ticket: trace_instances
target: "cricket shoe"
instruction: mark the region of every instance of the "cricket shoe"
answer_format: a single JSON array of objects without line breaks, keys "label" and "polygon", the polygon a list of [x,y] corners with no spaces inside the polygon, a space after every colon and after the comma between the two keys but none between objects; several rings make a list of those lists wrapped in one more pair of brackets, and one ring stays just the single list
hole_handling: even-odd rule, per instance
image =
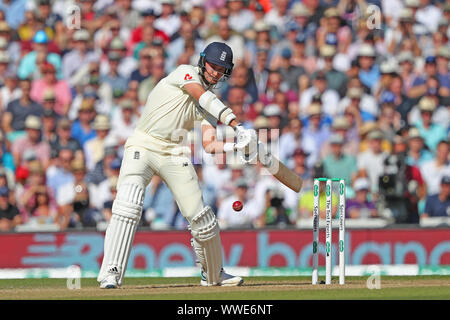
[{"label": "cricket shoe", "polygon": [[119,277],[119,272],[109,271],[107,275],[100,283],[100,288],[105,289],[115,289],[119,287],[118,281]]},{"label": "cricket shoe", "polygon": [[[241,277],[228,274],[222,268],[221,270],[220,277],[221,279],[217,286],[240,286],[244,281]],[[201,282],[200,282],[202,286],[213,286],[209,284],[208,285],[206,271],[205,273],[203,269],[201,271]]]}]

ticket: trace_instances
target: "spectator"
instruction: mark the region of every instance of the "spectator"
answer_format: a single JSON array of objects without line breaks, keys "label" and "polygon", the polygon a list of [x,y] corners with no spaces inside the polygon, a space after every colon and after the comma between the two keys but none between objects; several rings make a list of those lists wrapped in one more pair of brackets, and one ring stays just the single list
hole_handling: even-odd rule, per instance
[{"label": "spectator", "polygon": [[441,180],[439,193],[437,194],[428,196],[426,202],[425,211],[421,214],[420,218],[425,219],[431,217],[447,217],[450,215],[449,211],[450,205],[450,176],[443,176]]},{"label": "spectator", "polygon": [[88,64],[92,62],[98,61],[100,58],[96,52],[90,50],[89,46],[90,34],[88,30],[84,29],[74,31],[72,38],[73,44],[73,49],[68,52],[63,56],[62,63],[62,70],[64,77],[71,87],[74,85],[73,77],[79,69]]},{"label": "spectator", "polygon": [[58,121],[56,129],[56,134],[50,139],[49,143],[52,150],[59,150],[63,148],[68,148],[72,150],[76,159],[84,159],[84,154],[80,144],[76,139],[72,138],[70,134],[71,126],[71,121],[67,118],[63,118]]},{"label": "spectator", "polygon": [[117,178],[112,176],[109,180],[110,190],[109,190],[111,194],[111,199],[110,199],[105,202],[103,207],[102,214],[102,221],[104,221],[109,222],[111,218],[112,214],[112,207],[113,201],[112,199],[115,199],[117,194]]},{"label": "spectator", "polygon": [[0,189],[0,232],[6,232],[14,230],[15,226],[21,224],[22,220],[18,210],[16,206],[10,203],[9,198],[9,188],[3,185]]},{"label": "spectator", "polygon": [[83,147],[86,160],[86,166],[89,171],[93,170],[96,163],[102,159],[104,155],[104,150],[105,142],[107,138],[113,139],[113,137],[109,135],[111,128],[109,117],[100,114],[96,116],[92,126],[96,133],[96,137],[87,141]]},{"label": "spectator", "polygon": [[33,100],[30,95],[31,87],[31,81],[28,79],[20,79],[20,88],[22,92],[21,97],[10,102],[7,106],[6,111],[2,118],[2,126],[4,131],[7,135],[8,140],[12,143],[18,138],[25,134],[25,120],[30,114],[38,117],[42,116],[43,112],[42,106]]},{"label": "spectator", "polygon": [[96,137],[95,131],[92,127],[91,123],[94,119],[96,115],[96,111],[94,107],[94,101],[89,99],[84,99],[82,102],[80,107],[78,111],[78,118],[73,123],[71,129],[71,136],[79,142],[82,148],[86,142]]},{"label": "spectator", "polygon": [[139,53],[139,63],[137,69],[132,72],[129,81],[135,81],[139,83],[151,76],[151,67],[152,55],[150,49],[151,48],[143,48]]},{"label": "spectator", "polygon": [[326,75],[322,70],[316,73],[311,86],[303,92],[300,98],[300,111],[302,115],[304,115],[308,106],[314,101],[316,94],[320,103],[323,107],[323,113],[329,116],[335,116],[338,112],[337,108],[339,103],[339,97],[338,93],[334,90],[328,87]]},{"label": "spectator", "polygon": [[62,79],[61,61],[61,57],[57,54],[49,51],[49,40],[47,35],[44,30],[40,30],[36,32],[33,38],[33,50],[25,55],[22,59],[18,71],[18,75],[20,79],[26,78],[39,79],[42,75],[39,66],[45,62],[47,62],[53,65],[55,69],[56,79]]},{"label": "spectator", "polygon": [[164,61],[165,61],[163,57],[159,56],[155,56],[152,60],[151,69],[151,76],[146,79],[140,83],[138,91],[138,97],[141,104],[143,105],[146,103],[148,96],[152,90],[160,80],[166,76]]},{"label": "spectator", "polygon": [[30,95],[33,100],[36,101],[42,105],[44,98],[44,92],[49,89],[53,90],[55,97],[55,101],[54,110],[58,115],[62,116],[66,116],[69,110],[70,105],[72,98],[70,90],[68,83],[64,80],[58,80],[55,75],[56,71],[54,66],[50,63],[43,63],[41,67],[42,78],[33,81],[32,84]]},{"label": "spectator", "polygon": [[426,146],[424,142],[424,138],[420,135],[420,131],[417,128],[413,127],[408,131],[408,150],[406,159],[406,163],[412,166],[419,166],[433,158],[432,154]]},{"label": "spectator", "polygon": [[[47,185],[50,187],[55,198],[58,199],[61,197],[61,187],[68,183],[72,183],[74,180],[74,176],[72,170],[71,164],[74,159],[74,154],[71,148],[62,148],[58,150],[58,156],[53,166],[49,167],[46,173],[46,177]],[[69,223],[67,221],[63,223]]]},{"label": "spectator", "polygon": [[73,178],[74,179],[65,184],[61,185],[58,194],[57,200],[64,223],[61,225],[61,229],[65,229],[67,227],[74,227],[82,225],[84,227],[95,227],[101,219],[101,213],[94,207],[92,199],[100,196],[100,194],[95,193],[90,184],[86,182],[85,178],[86,172],[86,167],[83,160],[73,160],[70,165]]},{"label": "spectator", "polygon": [[358,171],[365,173],[369,179],[370,183],[370,187],[372,199],[376,200],[379,189],[378,186],[379,178],[382,174],[384,169],[384,161],[388,154],[382,151],[382,141],[384,137],[382,132],[376,129],[369,132],[367,136],[368,140],[368,150],[359,154],[357,158],[357,167]]},{"label": "spectator", "polygon": [[356,159],[354,156],[347,154],[343,152],[343,147],[345,143],[345,139],[340,133],[335,133],[330,136],[329,140],[331,152],[329,155],[324,158],[323,162],[324,172],[326,177],[344,179],[347,185],[351,185],[351,181],[352,181],[357,169],[357,164]]},{"label": "spectator", "polygon": [[119,104],[119,109],[113,114],[111,135],[119,143],[117,144],[123,145],[128,137],[134,132],[137,122],[137,118],[134,113],[134,104],[132,100],[128,99],[123,99]]},{"label": "spectator", "polygon": [[370,193],[370,181],[366,178],[359,178],[354,181],[353,188],[355,192],[355,198],[346,200],[346,217],[353,219],[363,219],[379,217],[378,216],[377,210],[373,202],[369,201],[368,196]]},{"label": "spectator", "polygon": [[307,125],[304,125],[302,136],[302,143],[304,150],[310,154],[307,160],[308,167],[312,167],[320,158],[320,151],[323,145],[327,140],[330,134],[329,126],[322,121],[323,117],[322,107],[318,104],[314,103],[315,104],[311,104],[307,110]]},{"label": "spectator", "polygon": [[[220,227],[224,229],[227,228],[252,228],[254,221],[258,218],[257,211],[253,208],[257,207],[253,199],[249,198],[248,191],[249,186],[243,178],[235,180],[233,194],[223,200],[219,206],[217,215]],[[241,211],[237,212],[233,209],[233,203],[236,201],[241,201],[243,207]]]},{"label": "spectator", "polygon": [[45,170],[49,166],[50,152],[50,148],[49,144],[41,139],[42,122],[38,117],[31,115],[26,118],[25,124],[26,134],[23,138],[18,139],[13,143],[11,148],[14,159],[15,165],[16,166],[22,165],[24,162],[23,155],[26,150],[33,150],[36,154],[38,159],[42,164]]},{"label": "spectator", "polygon": [[420,119],[412,124],[418,129],[427,147],[431,150],[435,150],[438,143],[442,140],[446,139],[447,135],[446,131],[441,125],[437,124],[432,121],[433,117],[433,113],[436,109],[436,105],[434,100],[427,97],[423,97],[419,102],[418,107],[420,111]]},{"label": "spectator", "polygon": [[161,0],[162,9],[161,11],[161,15],[155,20],[154,25],[156,28],[164,32],[168,37],[172,37],[178,30],[180,27],[181,23],[179,15],[175,11],[175,0]]},{"label": "spectator", "polygon": [[334,68],[333,60],[336,54],[336,50],[334,46],[330,45],[325,45],[320,48],[320,55],[323,60],[323,66],[322,71],[325,72],[328,88],[336,91],[341,98],[345,95],[347,86],[348,79],[347,75],[343,72],[338,70]]},{"label": "spectator", "polygon": [[7,71],[9,72],[5,72],[3,80],[3,85],[0,89],[0,111],[3,113],[6,109],[8,104],[12,101],[20,98],[22,94],[21,90],[18,86],[18,79],[16,74],[12,71]]},{"label": "spectator", "polygon": [[436,148],[436,152],[435,157],[431,160],[425,162],[420,166],[420,170],[423,177],[426,183],[427,187],[427,193],[429,196],[437,194],[439,190],[439,184],[443,176],[450,176],[449,144],[448,140],[443,140],[438,143]]},{"label": "spectator", "polygon": [[358,61],[360,68],[359,77],[363,85],[371,91],[374,87],[380,77],[380,73],[378,65],[375,63],[375,59],[376,55],[373,47],[367,44],[363,44],[360,48],[358,54]]}]

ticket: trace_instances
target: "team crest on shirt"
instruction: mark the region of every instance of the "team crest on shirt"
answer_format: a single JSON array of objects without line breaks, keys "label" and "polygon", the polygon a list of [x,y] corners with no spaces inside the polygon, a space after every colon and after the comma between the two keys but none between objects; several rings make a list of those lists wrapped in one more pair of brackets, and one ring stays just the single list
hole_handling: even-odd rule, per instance
[{"label": "team crest on shirt", "polygon": [[192,80],[193,77],[189,74],[187,73],[184,78],[184,80]]}]

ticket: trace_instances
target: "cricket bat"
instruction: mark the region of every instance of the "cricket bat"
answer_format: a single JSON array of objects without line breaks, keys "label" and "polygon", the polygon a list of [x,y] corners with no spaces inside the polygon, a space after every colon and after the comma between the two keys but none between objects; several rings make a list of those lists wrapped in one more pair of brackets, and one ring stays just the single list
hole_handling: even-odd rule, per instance
[{"label": "cricket bat", "polygon": [[281,161],[271,154],[267,152],[267,147],[261,141],[258,144],[259,149],[258,152],[258,156],[260,161],[263,165],[275,178],[288,187],[294,191],[298,193],[301,189],[303,182],[302,178],[296,174],[282,163]]}]

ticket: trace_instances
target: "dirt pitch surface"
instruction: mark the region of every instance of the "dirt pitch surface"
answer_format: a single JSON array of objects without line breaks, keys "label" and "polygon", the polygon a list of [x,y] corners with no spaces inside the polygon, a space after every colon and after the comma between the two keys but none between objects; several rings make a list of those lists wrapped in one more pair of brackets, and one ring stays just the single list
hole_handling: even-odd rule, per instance
[{"label": "dirt pitch surface", "polygon": [[239,287],[200,287],[198,278],[126,278],[122,287],[118,289],[107,290],[99,288],[95,279],[81,279],[81,289],[68,290],[66,279],[32,279],[0,280],[0,300],[7,300],[115,300],[120,299],[143,300],[254,300],[351,299],[399,299],[403,300],[418,299],[450,299],[450,276],[390,277],[382,276],[380,280],[380,289],[368,290],[367,285],[368,277],[347,277],[345,285],[341,286],[337,283],[338,279],[333,279],[333,285],[311,285],[311,277],[253,277],[245,278],[245,283]]}]

